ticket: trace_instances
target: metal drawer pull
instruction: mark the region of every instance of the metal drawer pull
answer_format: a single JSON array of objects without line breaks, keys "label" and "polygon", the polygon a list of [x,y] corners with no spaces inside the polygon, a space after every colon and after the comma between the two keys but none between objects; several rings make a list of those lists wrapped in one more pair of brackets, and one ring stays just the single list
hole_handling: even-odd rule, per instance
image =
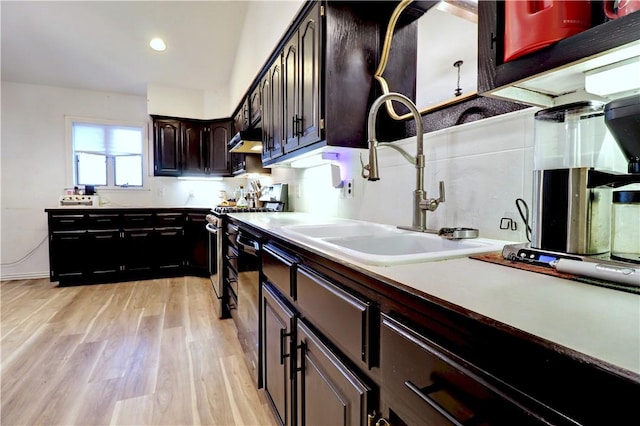
[{"label": "metal drawer pull", "polygon": [[433,408],[449,421],[456,426],[465,426],[460,422],[441,406],[438,402],[431,398],[428,394],[436,392],[443,389],[437,385],[428,386],[424,389],[428,392],[424,392],[414,384],[410,381],[406,380],[404,383],[406,387],[407,387],[421,399]]},{"label": "metal drawer pull", "polygon": [[259,246],[258,242],[253,240],[245,237],[240,231],[237,236],[236,241],[238,245],[244,252],[252,255],[256,255],[259,250]]},{"label": "metal drawer pull", "polygon": [[286,337],[290,337],[293,333],[285,333],[285,329],[280,329],[280,365],[284,365],[284,359],[290,356],[290,354],[285,354],[284,351],[284,341]]}]

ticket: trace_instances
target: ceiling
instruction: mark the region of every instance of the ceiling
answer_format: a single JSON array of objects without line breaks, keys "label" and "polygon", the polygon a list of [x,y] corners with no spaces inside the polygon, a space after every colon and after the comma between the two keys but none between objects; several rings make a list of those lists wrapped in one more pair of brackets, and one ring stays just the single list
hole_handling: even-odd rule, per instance
[{"label": "ceiling", "polygon": [[[248,5],[247,1],[14,1],[2,0],[0,4],[1,24],[1,66],[2,80],[15,82],[140,95],[146,95],[147,84],[151,83],[186,89],[219,90],[228,86]],[[168,46],[164,52],[157,52],[148,47],[152,37],[162,37]]]}]

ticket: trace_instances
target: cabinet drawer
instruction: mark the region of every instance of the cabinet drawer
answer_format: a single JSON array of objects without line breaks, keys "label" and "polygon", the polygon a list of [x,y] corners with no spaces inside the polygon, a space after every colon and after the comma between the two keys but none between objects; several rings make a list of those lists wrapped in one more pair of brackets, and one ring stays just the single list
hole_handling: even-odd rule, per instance
[{"label": "cabinet drawer", "polygon": [[539,417],[528,411],[494,386],[498,379],[492,378],[472,365],[395,320],[382,314],[380,366],[382,385],[381,398],[388,404],[391,411],[406,424],[419,425],[447,424],[502,425],[531,425],[546,424]]},{"label": "cabinet drawer", "polygon": [[153,213],[128,213],[123,215],[123,223],[125,228],[149,228],[153,227]]},{"label": "cabinet drawer", "polygon": [[158,227],[179,227],[183,225],[184,219],[184,215],[181,213],[156,213],[155,224]]},{"label": "cabinet drawer", "polygon": [[290,300],[295,299],[292,286],[292,268],[295,264],[295,260],[291,258],[276,248],[270,245],[264,245],[262,252],[262,263],[263,273],[271,283],[275,286]]},{"label": "cabinet drawer", "polygon": [[370,332],[370,304],[351,294],[312,272],[301,267],[297,269],[296,280],[296,293],[298,306],[303,316],[354,361],[362,361],[370,368],[369,352]]},{"label": "cabinet drawer", "polygon": [[50,221],[51,231],[54,232],[69,230],[77,230],[86,228],[86,219],[84,214],[51,214]]},{"label": "cabinet drawer", "polygon": [[87,221],[87,229],[97,229],[101,230],[106,229],[119,229],[121,226],[120,214],[116,213],[111,213],[107,214],[88,214]]}]

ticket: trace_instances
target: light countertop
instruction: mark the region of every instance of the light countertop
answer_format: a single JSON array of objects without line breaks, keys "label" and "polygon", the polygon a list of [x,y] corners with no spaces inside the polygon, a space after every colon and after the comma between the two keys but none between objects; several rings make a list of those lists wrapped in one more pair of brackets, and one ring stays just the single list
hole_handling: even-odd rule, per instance
[{"label": "light countertop", "polygon": [[392,266],[373,266],[348,261],[306,240],[297,240],[280,230],[285,225],[324,223],[339,223],[343,219],[331,219],[304,213],[243,213],[229,215],[234,218],[364,273],[409,287],[414,290],[440,299],[486,317],[640,375],[640,296],[625,292],[591,285],[466,258]]}]

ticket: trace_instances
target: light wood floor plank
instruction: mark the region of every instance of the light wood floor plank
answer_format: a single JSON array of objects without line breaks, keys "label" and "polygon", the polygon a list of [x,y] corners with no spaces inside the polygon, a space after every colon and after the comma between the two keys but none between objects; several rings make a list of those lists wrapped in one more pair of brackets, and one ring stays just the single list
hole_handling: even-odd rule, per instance
[{"label": "light wood floor plank", "polygon": [[192,425],[270,425],[275,423],[263,393],[255,388],[254,379],[246,368],[234,321],[215,318],[211,285],[208,279],[183,277],[90,286],[58,287],[47,280],[21,280],[0,283],[0,356],[1,388],[0,425]]}]

